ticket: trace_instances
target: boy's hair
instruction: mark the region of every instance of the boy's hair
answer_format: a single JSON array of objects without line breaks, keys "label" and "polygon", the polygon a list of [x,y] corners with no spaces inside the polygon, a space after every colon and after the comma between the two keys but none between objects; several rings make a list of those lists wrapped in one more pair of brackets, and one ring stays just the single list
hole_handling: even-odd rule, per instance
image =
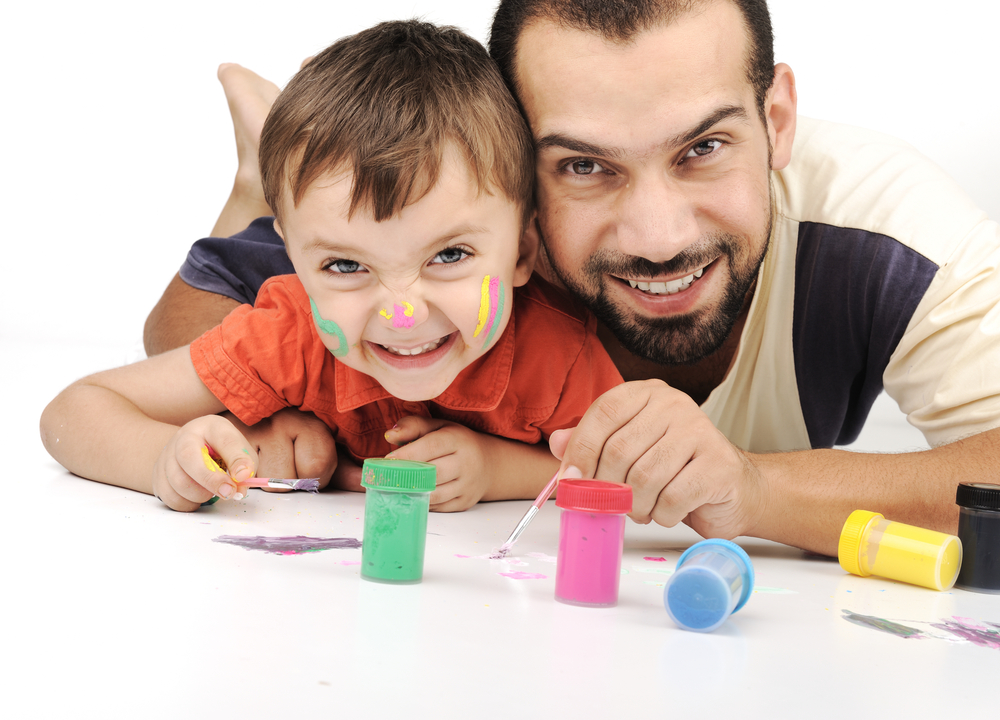
[{"label": "boy's hair", "polygon": [[[544,19],[571,28],[597,34],[609,41],[626,44],[640,33],[655,27],[668,24],[681,15],[694,11],[712,0],[501,0],[494,17],[489,39],[489,49],[511,91],[520,98],[515,65],[518,40],[523,30],[534,21]],[[748,39],[748,48],[745,63],[747,79],[753,90],[759,115],[766,126],[765,107],[767,93],[773,83],[774,71],[773,32],[766,0],[727,0],[738,7],[743,17]]]},{"label": "boy's hair", "polygon": [[496,67],[483,46],[457,29],[413,20],[386,22],[335,42],[301,69],[277,98],[265,122],[258,152],[265,199],[280,221],[283,191],[296,207],[310,184],[326,172],[352,171],[353,183],[348,218],[361,206],[381,223],[430,192],[438,178],[444,147],[451,141],[464,151],[480,192],[500,192],[520,207],[526,220],[532,204],[534,185],[534,161],[531,135]]}]

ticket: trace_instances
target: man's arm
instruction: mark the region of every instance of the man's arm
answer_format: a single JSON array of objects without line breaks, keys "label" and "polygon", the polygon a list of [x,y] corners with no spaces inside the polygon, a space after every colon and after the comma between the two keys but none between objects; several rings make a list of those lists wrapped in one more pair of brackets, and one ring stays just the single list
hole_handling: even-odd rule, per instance
[{"label": "man's arm", "polygon": [[207,330],[219,324],[240,303],[226,296],[193,288],[182,280],[178,273],[171,281],[146,320],[143,337],[145,349],[148,356],[156,355],[171,349],[189,344]]},{"label": "man's arm", "polygon": [[746,453],[732,445],[689,397],[659,381],[635,381],[614,388],[595,402],[576,429],[552,434],[549,448],[562,460],[561,475],[570,465],[579,469],[583,476],[631,484],[634,492],[633,520],[642,523],[654,521],[669,528],[683,521],[705,537],[733,538],[742,535],[760,537],[836,557],[840,530],[849,513],[858,508],[880,512],[897,521],[954,534],[957,529],[956,485],[961,481],[986,480],[1000,461],[1000,428],[930,450],[900,454],[867,454],[834,449],[768,454]]}]

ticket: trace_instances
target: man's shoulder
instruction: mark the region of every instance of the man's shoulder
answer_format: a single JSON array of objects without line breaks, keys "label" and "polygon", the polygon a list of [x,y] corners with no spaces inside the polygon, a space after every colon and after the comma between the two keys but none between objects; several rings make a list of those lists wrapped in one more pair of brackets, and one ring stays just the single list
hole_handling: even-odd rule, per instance
[{"label": "man's shoulder", "polygon": [[776,201],[782,218],[802,223],[814,223],[859,230],[893,238],[939,264],[943,263],[957,241],[987,217],[952,178],[932,161],[906,142],[886,134],[847,125],[799,117],[791,163],[784,169],[776,172]]}]

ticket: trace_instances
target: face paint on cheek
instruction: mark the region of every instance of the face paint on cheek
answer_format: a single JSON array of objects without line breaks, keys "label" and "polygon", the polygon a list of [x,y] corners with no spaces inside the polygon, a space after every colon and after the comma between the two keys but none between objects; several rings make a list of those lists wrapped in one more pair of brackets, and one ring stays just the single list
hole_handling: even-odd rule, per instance
[{"label": "face paint on cheek", "polygon": [[338,347],[329,351],[336,357],[342,357],[349,352],[349,348],[346,337],[343,332],[335,322],[325,319],[320,315],[319,310],[313,299],[310,297],[311,308],[315,324],[320,332],[336,337],[338,341]]},{"label": "face paint on cheek", "polygon": [[478,323],[472,337],[478,337],[481,331],[486,330],[487,336],[484,342],[483,348],[488,347],[492,340],[499,322],[502,318],[505,298],[504,286],[497,276],[491,277],[487,275],[484,279],[481,288],[481,294]]},{"label": "face paint on cheek", "polygon": [[208,448],[203,446],[201,450],[204,464],[211,472],[224,472],[223,468],[220,465],[211,455]]}]

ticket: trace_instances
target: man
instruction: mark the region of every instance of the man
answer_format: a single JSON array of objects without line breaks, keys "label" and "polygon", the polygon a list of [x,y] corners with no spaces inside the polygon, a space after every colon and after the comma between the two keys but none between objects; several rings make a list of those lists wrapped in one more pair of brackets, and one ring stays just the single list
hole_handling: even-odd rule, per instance
[{"label": "man", "polygon": [[[585,300],[602,322],[602,339],[627,382],[600,398],[576,429],[552,435],[550,445],[566,473],[630,483],[634,490],[633,520],[671,526],[683,520],[704,536],[754,535],[834,555],[841,524],[853,509],[876,510],[905,523],[954,532],[957,519],[954,497],[957,481],[989,478],[1000,450],[1000,347],[991,329],[1000,292],[1000,233],[950,181],[904,146],[886,137],[796,118],[795,77],[785,64],[774,65],[766,3],[756,0],[699,0],[684,2],[519,0],[500,3],[489,45],[531,126],[537,147],[538,230],[547,253],[541,269]],[[924,453],[864,455],[828,449],[855,438],[883,384],[934,447]]]}]

